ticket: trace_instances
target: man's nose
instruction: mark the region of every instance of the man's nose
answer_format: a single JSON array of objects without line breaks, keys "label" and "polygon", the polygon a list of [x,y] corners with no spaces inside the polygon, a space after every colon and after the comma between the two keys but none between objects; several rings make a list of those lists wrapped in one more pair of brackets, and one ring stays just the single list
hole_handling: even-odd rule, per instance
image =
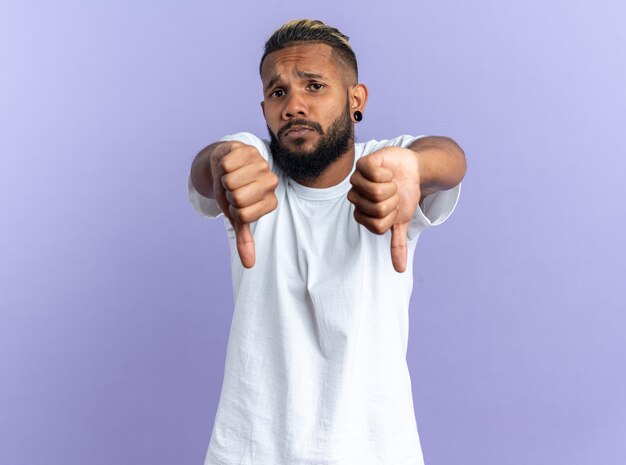
[{"label": "man's nose", "polygon": [[283,109],[282,114],[282,118],[285,120],[295,117],[306,117],[308,114],[308,107],[303,96],[296,92],[290,92],[287,96]]}]

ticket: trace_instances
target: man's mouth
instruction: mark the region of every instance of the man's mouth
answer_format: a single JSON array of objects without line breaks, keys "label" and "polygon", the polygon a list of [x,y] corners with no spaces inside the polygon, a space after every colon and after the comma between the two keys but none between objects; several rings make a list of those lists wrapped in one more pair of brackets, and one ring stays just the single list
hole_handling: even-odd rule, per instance
[{"label": "man's mouth", "polygon": [[303,136],[309,133],[310,132],[314,131],[312,128],[304,126],[294,126],[285,133],[285,137],[292,138],[298,138]]},{"label": "man's mouth", "polygon": [[298,121],[293,121],[289,123],[279,130],[277,136],[279,138],[285,137],[291,139],[295,139],[306,136],[312,132],[316,132],[322,135],[323,133],[319,124],[312,122],[308,122],[305,120]]}]

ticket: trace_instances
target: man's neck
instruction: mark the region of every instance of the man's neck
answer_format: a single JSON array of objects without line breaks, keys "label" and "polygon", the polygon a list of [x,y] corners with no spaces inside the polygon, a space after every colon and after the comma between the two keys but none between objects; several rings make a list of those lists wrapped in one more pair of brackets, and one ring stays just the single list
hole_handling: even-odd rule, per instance
[{"label": "man's neck", "polygon": [[312,188],[328,188],[336,185],[342,182],[350,173],[354,165],[354,159],[355,153],[354,144],[351,144],[350,149],[347,151],[325,169],[321,175],[314,179],[302,180],[298,181],[299,184]]}]

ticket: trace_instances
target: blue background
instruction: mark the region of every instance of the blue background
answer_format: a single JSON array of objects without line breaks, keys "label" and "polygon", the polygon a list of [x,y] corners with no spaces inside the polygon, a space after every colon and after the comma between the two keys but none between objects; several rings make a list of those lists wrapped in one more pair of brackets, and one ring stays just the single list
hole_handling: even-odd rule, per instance
[{"label": "blue background", "polygon": [[361,79],[371,90],[364,121],[357,126],[358,140],[391,138],[404,133],[452,136],[466,151],[469,166],[460,203],[450,220],[422,235],[416,256],[408,361],[412,376],[417,420],[427,465],[622,465],[626,463],[625,214],[621,189],[626,165],[626,4],[620,1],[434,2],[317,2],[308,6],[279,0],[255,3],[239,1],[34,2],[2,0],[0,10],[0,465],[203,464],[219,396],[232,307],[228,248],[221,220],[209,221],[197,215],[186,199],[189,164],[199,149],[226,134],[247,130],[265,137],[258,66],[264,40],[286,20],[303,17],[319,18],[348,34],[358,55]]}]

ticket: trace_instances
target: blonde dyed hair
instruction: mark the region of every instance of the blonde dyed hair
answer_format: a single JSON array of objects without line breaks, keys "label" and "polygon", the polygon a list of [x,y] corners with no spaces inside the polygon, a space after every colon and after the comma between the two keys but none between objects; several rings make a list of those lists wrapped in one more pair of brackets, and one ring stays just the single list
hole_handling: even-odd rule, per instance
[{"label": "blonde dyed hair", "polygon": [[324,43],[332,47],[339,61],[345,66],[353,71],[355,75],[355,78],[358,82],[358,68],[356,56],[349,41],[349,37],[342,33],[336,28],[329,26],[318,20],[304,19],[290,21],[284,24],[272,34],[265,44],[265,49],[259,65],[259,72],[261,71],[262,65],[267,55],[275,51],[283,49],[300,42],[319,43]]}]

